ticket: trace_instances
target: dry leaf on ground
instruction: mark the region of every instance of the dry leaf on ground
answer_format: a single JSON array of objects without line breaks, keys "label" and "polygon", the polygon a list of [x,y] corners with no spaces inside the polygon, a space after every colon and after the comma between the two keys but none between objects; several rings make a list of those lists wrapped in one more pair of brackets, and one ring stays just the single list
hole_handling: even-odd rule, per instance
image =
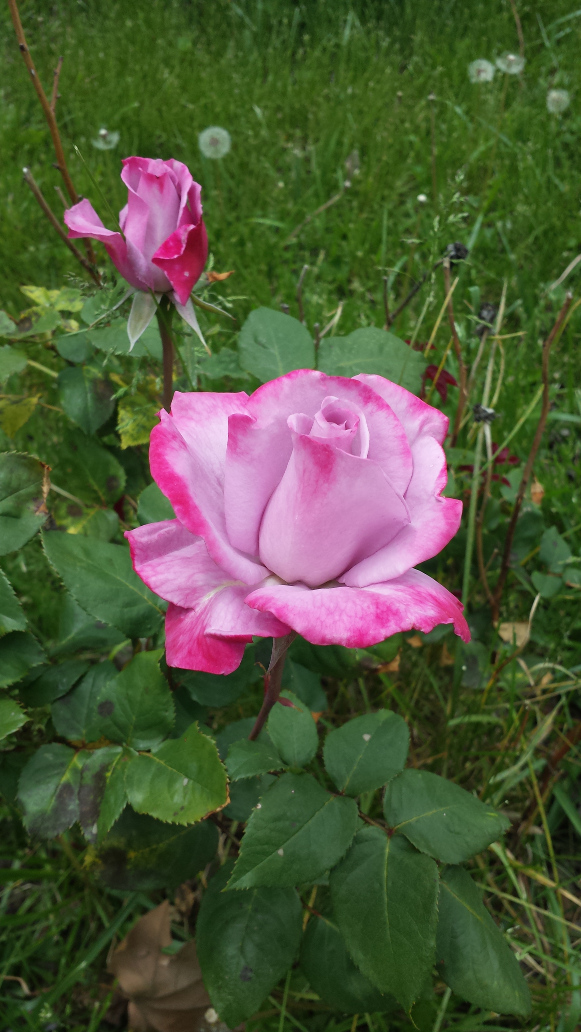
[{"label": "dry leaf on ground", "polygon": [[498,628],[498,634],[503,641],[509,644],[515,643],[518,648],[524,646],[528,642],[529,634],[529,623],[525,621],[521,622],[509,622],[501,623]]},{"label": "dry leaf on ground", "polygon": [[165,902],[140,918],[119,946],[108,957],[108,970],[117,977],[123,994],[129,999],[128,1014],[128,1028],[134,1032],[202,1032],[211,1029],[216,1032],[226,1027],[213,1020],[216,1012],[211,1012],[211,1002],[203,982],[194,941],[189,941],[174,955],[161,952],[171,946],[170,915],[169,901]]}]

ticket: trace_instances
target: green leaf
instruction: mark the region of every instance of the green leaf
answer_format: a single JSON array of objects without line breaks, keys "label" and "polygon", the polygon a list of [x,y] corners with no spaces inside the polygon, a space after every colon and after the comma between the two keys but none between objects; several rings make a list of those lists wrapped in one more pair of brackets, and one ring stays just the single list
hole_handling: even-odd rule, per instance
[{"label": "green leaf", "polygon": [[539,556],[540,560],[548,566],[550,572],[560,574],[564,573],[564,565],[571,557],[572,553],[570,547],[554,526],[544,531],[541,540]]},{"label": "green leaf", "polygon": [[296,319],[279,311],[263,307],[259,307],[251,312],[244,324],[239,335],[238,347],[241,367],[251,373],[263,383],[296,369],[313,368],[315,363],[315,354],[313,341],[306,327]]},{"label": "green leaf", "polygon": [[87,755],[60,744],[52,743],[40,747],[34,754],[22,772],[19,783],[18,798],[24,810],[24,823],[30,834],[44,838],[53,838],[71,826],[79,817],[78,791],[80,786],[82,764]]},{"label": "green leaf", "polygon": [[114,409],[113,388],[109,381],[99,378],[88,366],[81,367],[67,367],[59,373],[58,382],[60,404],[68,417],[87,434],[95,433],[110,417]]},{"label": "green leaf", "polygon": [[[117,669],[111,661],[106,660],[92,665],[77,685],[66,693],[62,690],[52,705],[51,714],[54,726],[58,734],[72,741],[93,742],[104,736],[103,726],[104,718],[99,711],[99,699],[105,685],[116,677]],[[71,661],[67,664],[60,664],[61,668],[79,665],[77,661]],[[88,665],[82,663],[84,673]],[[106,713],[109,707],[105,706]]]},{"label": "green leaf", "polygon": [[13,699],[3,693],[0,697],[0,739],[4,738],[16,731],[29,719],[19,705]]},{"label": "green leaf", "polygon": [[162,344],[157,325],[153,321],[140,337],[130,352],[130,343],[127,330],[127,321],[122,319],[116,319],[108,326],[91,329],[87,331],[88,339],[92,345],[102,351],[117,355],[130,355],[133,359],[147,356],[159,362],[162,357]]},{"label": "green leaf", "polygon": [[281,769],[284,765],[279,755],[270,741],[250,741],[246,739],[242,739],[233,743],[229,749],[226,764],[229,779],[233,781],[251,777],[272,771]]},{"label": "green leaf", "polygon": [[15,336],[17,333],[15,322],[2,310],[0,310],[0,338],[9,338]]},{"label": "green leaf", "polygon": [[226,377],[233,379],[248,379],[247,375],[240,366],[239,356],[238,352],[224,346],[221,350],[210,355],[204,355],[200,358],[198,368],[199,374],[211,380],[217,380]]},{"label": "green leaf", "polygon": [[34,671],[29,675],[20,689],[20,693],[27,706],[37,707],[49,705],[69,691],[89,668],[89,663],[83,660],[73,659]]},{"label": "green leaf", "polygon": [[437,936],[437,967],[444,980],[458,996],[486,1010],[526,1017],[531,1011],[530,993],[516,958],[502,934],[483,904],[481,893],[464,868],[453,866],[445,869],[441,874]]},{"label": "green leaf", "polygon": [[155,749],[172,729],[175,717],[172,695],[159,668],[160,651],[139,652],[122,671],[103,685],[96,699],[96,712],[102,718],[98,727],[101,735],[112,741],[128,745],[136,749]]},{"label": "green leaf", "polygon": [[137,517],[141,524],[145,524],[175,519],[175,513],[171,504],[167,498],[163,494],[155,482],[153,482],[141,492],[138,502]]},{"label": "green leaf", "polygon": [[381,787],[404,768],[409,745],[409,731],[404,719],[391,711],[383,710],[355,718],[327,735],[324,746],[324,759],[325,767],[339,790],[353,796]]},{"label": "green leaf", "polygon": [[350,1014],[380,1012],[392,1009],[397,1005],[393,997],[383,995],[358,969],[349,955],[344,940],[335,923],[326,917],[311,916],[306,929],[301,947],[300,966],[312,989],[330,1006]]},{"label": "green leaf", "polygon": [[291,702],[292,706],[286,706],[277,701],[270,712],[267,723],[268,734],[284,763],[294,767],[301,767],[307,764],[314,756],[318,747],[318,737],[316,725],[309,710],[299,698],[288,691],[283,691],[280,696]]},{"label": "green leaf", "polygon": [[185,828],[163,823],[145,815],[137,814],[128,807],[121,815],[101,845],[90,856],[89,863],[109,886],[120,891],[149,891],[162,888],[173,888],[187,880],[195,878],[215,856],[219,837],[218,828],[210,820]]},{"label": "green leaf", "polygon": [[250,645],[245,651],[241,664],[234,672],[228,675],[219,675],[175,669],[173,673],[177,681],[184,685],[192,698],[201,704],[216,708],[229,705],[237,699],[248,686],[260,678],[260,669],[255,666],[254,651]]},{"label": "green leaf", "polygon": [[24,631],[27,626],[27,621],[21,606],[14,592],[10,583],[2,571],[0,569],[0,636],[12,631]]},{"label": "green leaf", "polygon": [[459,863],[480,852],[499,837],[511,824],[506,818],[454,783],[427,771],[407,769],[387,786],[384,802],[384,813],[389,826],[402,833],[421,851],[447,863]]},{"label": "green leaf", "polygon": [[352,800],[331,795],[309,774],[289,774],[282,775],[262,797],[261,802],[251,815],[242,843],[240,853],[228,888],[250,888],[254,886],[292,886],[317,879],[336,864],[346,851],[354,836],[358,819],[356,803]]},{"label": "green leaf", "polygon": [[416,394],[421,391],[422,377],[426,364],[421,353],[415,351],[402,340],[392,333],[377,327],[371,326],[357,329],[345,337],[325,337],[320,344],[318,358],[318,369],[330,375],[352,377],[361,373],[380,375]]},{"label": "green leaf", "polygon": [[52,463],[52,478],[56,484],[90,505],[111,508],[123,493],[126,481],[126,472],[112,453],[93,438],[88,437],[76,430],[68,433],[56,451],[55,459]]},{"label": "green leaf", "polygon": [[121,644],[125,635],[101,621],[97,621],[82,609],[68,593],[63,593],[59,617],[57,640],[50,651],[53,656],[68,652],[73,652],[82,648],[92,648],[106,653],[115,646]]},{"label": "green leaf", "polygon": [[45,657],[42,648],[30,633],[18,631],[13,631],[0,638],[0,687],[5,687],[21,679],[29,670],[43,662]]},{"label": "green leaf", "polygon": [[255,888],[234,893],[223,892],[231,870],[229,861],[215,875],[203,897],[196,925],[196,946],[205,986],[220,1017],[232,1029],[255,1013],[263,1001],[289,969],[298,951],[302,932],[302,906],[296,891],[291,888]]},{"label": "green leaf", "polygon": [[132,749],[119,749],[118,754],[105,772],[105,782],[97,822],[97,840],[101,842],[120,816],[128,802],[127,792],[125,782],[125,775],[127,764],[135,754]]},{"label": "green leaf", "polygon": [[246,823],[257,806],[261,797],[274,780],[274,776],[269,774],[242,779],[231,783],[229,787],[229,802],[223,812],[224,816],[230,820],[242,823]]},{"label": "green leaf", "polygon": [[323,713],[327,708],[327,698],[321,686],[320,676],[299,663],[287,658],[283,671],[282,686],[292,692],[305,704],[311,713]]},{"label": "green leaf", "polygon": [[537,571],[533,571],[531,578],[533,584],[537,592],[544,598],[549,599],[556,595],[563,586],[563,581],[562,577],[554,574],[548,574]]},{"label": "green leaf", "polygon": [[423,987],[434,961],[437,912],[438,874],[435,862],[417,851],[401,836],[390,837],[377,827],[366,827],[358,833],[345,859],[331,872],[330,883],[334,914],[352,957],[365,976],[384,993],[392,993],[408,1011]]},{"label": "green leaf", "polygon": [[343,679],[350,676],[352,672],[357,666],[355,651],[339,645],[319,646],[310,643],[301,638],[296,638],[290,648],[290,657],[292,661],[301,664],[309,670],[324,676],[329,676],[339,679]]},{"label": "green leaf", "polygon": [[106,746],[106,747],[86,752],[81,772],[81,781],[78,794],[79,802],[79,814],[78,818],[82,831],[89,842],[97,842],[98,821],[101,803],[107,783],[107,775],[121,756],[122,750],[119,746]]},{"label": "green leaf", "polygon": [[94,354],[94,350],[90,342],[86,332],[76,332],[70,335],[59,335],[54,338],[53,342],[59,354],[67,361],[80,364],[85,362]]},{"label": "green leaf", "polygon": [[225,769],[220,760],[214,742],[198,730],[194,723],[181,738],[166,741],[150,754],[141,754],[132,759],[127,767],[125,779],[129,801],[135,810],[172,823],[185,824],[192,823],[224,807],[228,800]]},{"label": "green leaf", "polygon": [[40,529],[47,517],[46,511],[39,511],[43,505],[43,486],[45,475],[45,466],[37,459],[30,455],[14,452],[0,453],[0,556],[19,549]]},{"label": "green leaf", "polygon": [[159,629],[162,613],[157,598],[144,584],[133,570],[128,547],[50,530],[43,535],[44,548],[50,563],[55,569],[74,598],[94,617],[116,627],[128,637],[134,638],[152,635]]},{"label": "green leaf", "polygon": [[21,372],[27,365],[27,359],[24,353],[9,345],[5,345],[0,348],[0,383],[4,383],[11,375]]}]

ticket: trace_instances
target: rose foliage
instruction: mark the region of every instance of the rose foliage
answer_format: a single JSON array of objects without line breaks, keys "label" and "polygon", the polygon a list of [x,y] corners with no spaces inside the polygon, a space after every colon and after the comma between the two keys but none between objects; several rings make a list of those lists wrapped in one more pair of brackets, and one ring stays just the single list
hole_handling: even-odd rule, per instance
[{"label": "rose foliage", "polygon": [[[470,634],[458,600],[418,567],[441,553],[459,529],[462,502],[445,496],[447,414],[419,399],[425,361],[394,334],[371,325],[315,343],[305,324],[267,307],[250,312],[234,344],[200,359],[194,303],[211,308],[199,185],[180,161],[129,157],[122,164],[127,197],[117,229],[105,227],[87,199],[65,214],[71,235],[101,241],[122,279],[96,292],[24,288],[34,307],[24,319],[0,314],[6,397],[18,399],[0,412],[6,444],[0,456],[0,549],[17,592],[0,571],[0,791],[32,840],[50,839],[75,826],[84,869],[130,899],[196,879],[196,948],[203,981],[220,1020],[232,1029],[262,1010],[281,979],[315,1005],[352,1015],[406,1010],[414,1027],[434,1027],[441,1003],[431,986],[433,969],[459,997],[486,1011],[526,1015],[530,998],[519,965],[463,864],[504,833],[507,818],[465,789],[407,760],[411,732],[385,682],[408,629],[437,639],[452,628],[464,643]],[[162,355],[169,359],[170,304],[177,308],[173,404],[157,418]],[[180,994],[191,981],[193,944],[158,965],[173,968]],[[543,554],[556,572],[571,553],[554,534]],[[168,990],[159,983],[148,1015],[160,1029]],[[44,610],[29,622],[30,599],[39,589]],[[454,572],[455,556],[448,550],[438,568]],[[288,654],[265,675],[271,651]],[[370,704],[357,715],[359,688]],[[421,1023],[421,1006],[433,1009],[428,1025]],[[456,639],[456,660],[467,655]]]}]

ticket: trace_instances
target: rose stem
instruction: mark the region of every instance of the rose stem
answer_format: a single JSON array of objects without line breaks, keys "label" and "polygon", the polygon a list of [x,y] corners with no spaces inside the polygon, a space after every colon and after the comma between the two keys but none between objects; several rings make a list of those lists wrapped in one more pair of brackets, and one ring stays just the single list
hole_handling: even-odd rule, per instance
[{"label": "rose stem", "polygon": [[166,411],[170,411],[173,394],[173,372],[174,350],[171,332],[171,321],[173,308],[168,298],[164,295],[159,303],[156,313],[163,349],[163,406]]},{"label": "rose stem", "polygon": [[451,447],[455,446],[457,439],[467,395],[467,375],[460,342],[455,322],[453,303],[450,288],[450,260],[446,257],[443,262],[445,290],[448,301],[448,315],[456,356],[458,363],[460,384],[459,397],[451,439]]},{"label": "rose stem", "polygon": [[100,279],[97,273],[88,260],[80,252],[68,237],[62,226],[46,201],[41,191],[32,174],[28,168],[23,168],[23,175],[24,180],[30,189],[42,210],[53,227],[66,245],[85,270],[91,277],[98,287],[101,285]]},{"label": "rose stem", "polygon": [[291,632],[290,634],[273,640],[273,645],[270,663],[265,678],[265,691],[262,705],[253,727],[249,735],[249,740],[255,740],[262,729],[271,710],[278,699],[282,688],[282,676],[286,654],[288,648],[296,636],[296,632]]},{"label": "rose stem", "polygon": [[543,392],[541,413],[531,448],[525,466],[505,539],[500,574],[494,590],[494,604],[492,614],[493,623],[497,623],[502,595],[508,573],[512,543],[518,518],[527,486],[531,476],[534,462],[539,448],[549,412],[550,401],[549,392],[549,360],[551,347],[563,326],[572,301],[572,294],[569,292],[553,326],[543,345],[542,356],[542,374]]},{"label": "rose stem", "polygon": [[[12,20],[19,47],[45,116],[51,136],[57,161],[57,167],[63,179],[68,194],[73,204],[77,203],[80,199],[70,177],[56,119],[55,110],[62,57],[54,74],[52,104],[48,100],[36,70],[35,65],[29,50],[18,10],[17,0],[8,0]],[[89,240],[84,242],[89,263],[96,265],[95,255],[91,244]]]}]

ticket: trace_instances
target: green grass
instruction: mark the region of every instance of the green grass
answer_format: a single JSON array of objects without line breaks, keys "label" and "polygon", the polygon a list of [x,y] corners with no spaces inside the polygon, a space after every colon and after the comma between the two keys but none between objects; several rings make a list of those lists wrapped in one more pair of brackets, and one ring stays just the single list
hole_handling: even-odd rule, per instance
[{"label": "green grass", "polygon": [[[216,292],[231,297],[240,322],[253,306],[288,304],[296,315],[295,286],[304,263],[310,265],[304,283],[306,322],[324,324],[343,301],[339,332],[383,321],[383,276],[389,276],[392,309],[427,265],[454,239],[473,243],[454,298],[463,350],[470,364],[479,344],[470,331],[471,304],[498,300],[507,282],[507,311],[502,333],[505,361],[492,436],[502,442],[526,408],[540,381],[540,344],[563,301],[564,287],[549,295],[547,289],[580,250],[581,10],[563,0],[518,1],[528,59],[524,74],[475,86],[468,81],[467,64],[519,47],[510,4],[495,0],[388,0],[350,4],[345,0],[189,3],[28,3],[21,13],[37,66],[47,89],[59,54],[64,56],[58,115],[74,181],[111,226],[105,200],[116,213],[124,201],[118,174],[121,157],[134,153],[183,159],[201,184],[214,267],[236,271]],[[474,569],[469,610],[476,643],[465,654],[462,684],[453,689],[453,669],[442,642],[403,649],[400,671],[366,675],[363,682],[330,686],[335,710],[351,714],[387,702],[409,719],[414,761],[455,779],[515,816],[502,855],[487,851],[478,874],[496,916],[519,951],[535,1002],[529,1029],[573,1032],[581,1019],[579,944],[580,748],[569,751],[558,786],[536,807],[535,780],[542,782],[544,763],[579,719],[578,691],[581,649],[578,589],[539,603],[528,648],[502,671],[484,699],[483,673],[494,638],[484,596]],[[105,955],[120,916],[119,936],[155,898],[111,893],[82,867],[83,844],[72,835],[45,847],[28,843],[16,819],[3,836],[0,877],[10,863],[51,873],[0,885],[0,972],[24,979],[0,984],[9,1028],[104,1029],[108,990],[103,975]],[[15,315],[26,307],[21,283],[56,287],[81,271],[45,222],[21,177],[21,166],[29,165],[55,211],[60,212],[49,136],[3,8],[0,14],[5,69],[0,121],[1,268],[0,305]],[[552,417],[534,471],[546,490],[541,509],[546,524],[566,533],[574,555],[580,555],[580,424]],[[555,350],[551,365],[553,414],[579,415],[581,322],[576,311]],[[414,1017],[422,1031],[516,1029],[520,1022],[480,1012],[441,992]],[[394,327],[400,335],[426,341],[444,298],[439,272],[417,296]],[[36,606],[48,597],[46,568],[34,542],[23,555],[2,562],[18,592],[33,596]],[[536,592],[525,581],[539,561],[523,552],[523,583],[511,578],[500,619],[526,621]],[[299,981],[291,984],[289,1030],[297,1020],[314,1032],[346,1032],[352,1021],[301,1009]],[[232,133],[232,152],[218,164],[201,157],[197,133],[213,123]],[[465,531],[432,566],[454,588],[461,584]],[[485,530],[489,555],[508,513],[506,488],[495,482]],[[549,116],[544,100],[550,87],[569,89],[573,104],[562,117]],[[532,416],[509,445],[522,464],[528,452],[538,417]],[[406,1018],[361,1017],[360,1026],[381,1032],[412,1027]],[[286,242],[293,229],[340,190],[348,174],[352,182],[339,201]],[[116,150],[100,152],[90,144],[102,125],[121,134]],[[278,1029],[282,988],[259,1032]],[[219,324],[212,336],[213,348],[232,342],[232,332]],[[438,363],[450,337],[444,320],[435,340]],[[455,492],[466,497],[470,476],[456,470]],[[41,416],[20,431],[42,439]],[[360,174],[348,173],[345,161],[358,150]],[[430,106],[434,104],[435,162],[432,166]],[[580,265],[567,282],[578,294]],[[446,410],[453,414],[456,396],[452,388]],[[472,450],[475,437],[467,432],[462,445]],[[3,810],[5,829],[14,812]]]}]

